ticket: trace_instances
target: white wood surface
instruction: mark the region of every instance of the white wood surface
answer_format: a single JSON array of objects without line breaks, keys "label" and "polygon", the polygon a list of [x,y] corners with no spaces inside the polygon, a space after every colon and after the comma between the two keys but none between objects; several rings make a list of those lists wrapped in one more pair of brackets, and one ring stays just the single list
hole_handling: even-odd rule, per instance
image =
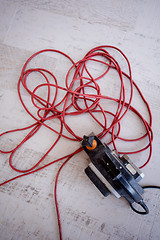
[{"label": "white wood surface", "polygon": [[[131,64],[133,76],[149,103],[153,114],[153,129],[154,133],[153,152],[151,161],[143,170],[145,177],[142,184],[160,184],[160,165],[159,161],[160,151],[159,143],[160,135],[160,70],[160,0],[114,0],[95,0],[89,1],[85,0],[49,1],[36,0],[30,1],[0,0],[0,128],[1,132],[6,130],[25,126],[32,122],[21,105],[17,92],[17,84],[21,69],[24,63],[30,55],[39,50],[47,48],[59,49],[67,53],[76,61],[82,58],[87,51],[96,46],[105,44],[119,47],[127,56]],[[156,190],[149,190],[143,195],[150,209],[150,214],[146,216],[140,216],[131,211],[127,203],[123,198],[117,199],[113,196],[104,198],[90,182],[83,172],[88,163],[86,154],[83,152],[71,159],[62,172],[58,187],[58,196],[62,226],[62,232],[64,240],[160,240],[160,192]],[[0,187],[0,240],[55,240],[59,238],[53,195],[53,187],[57,169],[61,165],[55,164],[39,172]],[[18,151],[14,158],[14,165],[20,168],[26,168],[36,162],[43,154],[51,144],[55,135],[43,128],[34,138]],[[34,64],[52,69],[59,82],[63,84],[65,74],[69,66],[68,62],[57,55],[42,55]],[[78,143],[63,140],[47,158],[44,163],[49,162],[58,157],[72,152],[78,147]],[[90,123],[89,119],[82,119],[78,116],[68,123],[80,134],[88,134],[93,130],[98,133],[98,129],[94,123]],[[17,175],[9,168],[8,161],[9,155],[0,154],[0,182]],[[17,133],[0,138],[0,147],[10,148],[16,145],[25,134]],[[132,117],[128,115],[128,124],[123,131],[124,135],[130,133],[137,136],[141,128]],[[139,166],[147,157],[148,152],[133,155],[134,162]],[[138,102],[137,107],[147,118],[146,109],[135,92],[134,103]],[[110,81],[110,84],[102,86],[110,92],[118,91],[119,85],[115,82]],[[123,144],[119,147],[127,150],[130,146]],[[23,97],[28,101],[28,97],[24,92]],[[133,150],[138,145],[132,145]]]}]

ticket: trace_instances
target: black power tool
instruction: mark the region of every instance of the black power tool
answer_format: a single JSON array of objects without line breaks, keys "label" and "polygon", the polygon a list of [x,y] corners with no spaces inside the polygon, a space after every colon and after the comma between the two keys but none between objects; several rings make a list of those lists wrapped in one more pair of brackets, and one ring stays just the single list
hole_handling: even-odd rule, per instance
[{"label": "black power tool", "polygon": [[90,179],[103,195],[107,196],[112,192],[118,199],[122,196],[126,198],[126,199],[131,205],[135,202],[141,205],[145,211],[144,214],[147,214],[149,211],[147,207],[143,201],[142,195],[144,192],[143,188],[137,183],[143,178],[144,174],[132,162],[127,155],[123,155],[121,158],[115,150],[111,150],[108,146],[102,143],[97,136],[91,135],[89,136],[84,136],[83,138],[82,145],[85,151],[88,155],[91,161],[89,165],[85,170],[85,172]]}]

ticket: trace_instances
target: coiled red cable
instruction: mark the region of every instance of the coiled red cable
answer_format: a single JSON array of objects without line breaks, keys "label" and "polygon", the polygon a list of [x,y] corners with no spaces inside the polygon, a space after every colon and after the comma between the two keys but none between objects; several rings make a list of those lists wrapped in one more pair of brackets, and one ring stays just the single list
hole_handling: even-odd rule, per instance
[{"label": "coiled red cable", "polygon": [[[75,63],[68,55],[58,50],[48,49],[40,51],[32,55],[26,62],[23,67],[18,83],[18,92],[20,100],[27,113],[35,120],[35,123],[24,128],[7,131],[0,134],[2,136],[9,133],[26,130],[30,131],[19,144],[13,149],[8,151],[0,150],[1,153],[10,154],[9,160],[9,164],[12,169],[21,174],[0,184],[1,186],[20,177],[28,175],[38,171],[56,162],[64,160],[57,173],[54,191],[60,238],[62,239],[61,225],[60,220],[57,197],[57,184],[60,172],[67,162],[76,154],[82,151],[82,147],[79,148],[72,153],[55,160],[41,167],[39,165],[56,145],[62,137],[70,140],[79,142],[82,140],[82,136],[78,136],[68,124],[65,119],[69,116],[82,115],[80,114],[88,113],[97,123],[101,128],[103,130],[96,135],[101,139],[109,133],[111,136],[111,140],[108,144],[112,144],[119,154],[127,153],[128,154],[139,153],[149,148],[149,155],[147,161],[139,168],[143,168],[150,160],[152,152],[152,142],[153,138],[152,129],[152,115],[148,104],[137,85],[133,80],[132,77],[130,64],[127,58],[121,50],[112,46],[99,46],[91,50],[85,55],[83,59]],[[37,133],[42,126],[47,128],[57,134],[57,138],[52,145],[40,160],[33,166],[28,169],[22,170],[19,169],[13,165],[12,160],[14,154],[22,145]],[[71,66],[66,75],[65,82],[65,88],[59,85],[56,78],[52,72],[42,68],[28,68],[28,65],[36,56],[46,52],[59,53],[70,60]],[[128,111],[132,111],[142,122],[145,127],[146,131],[143,136],[132,139],[126,139],[120,136],[121,130],[121,125],[120,121],[125,117]],[[110,70],[118,72],[118,78],[120,81],[120,90],[119,99],[102,94],[98,83],[100,79],[105,78]],[[116,139],[123,141],[134,142],[141,140],[148,137],[148,144],[142,148],[131,152],[119,152],[116,145]],[[145,120],[144,118],[131,104],[133,96],[133,89],[136,88],[141,98],[147,107],[149,116],[149,121]],[[34,90],[29,89],[27,82],[28,76],[33,73],[40,74],[44,80],[44,83],[37,85]],[[32,103],[36,109],[37,116],[33,115],[24,102],[22,98],[21,91],[22,87],[27,91],[31,98]],[[97,77],[95,78],[89,70],[87,65],[91,62],[96,63],[105,67],[105,71]],[[109,52],[109,50],[113,50],[122,56],[128,67],[128,73],[122,71],[119,63]],[[101,101],[106,99],[115,102],[117,107],[115,112],[108,111],[101,106]],[[49,119],[51,121],[54,119],[58,119],[60,123],[60,128],[59,132],[56,128],[51,127],[46,123]],[[126,100],[126,91],[124,82],[124,78],[127,78],[130,86],[130,92],[128,100]],[[38,90],[43,88],[47,88],[46,99],[36,93]],[[64,97],[58,102],[57,99],[59,89],[65,91]],[[100,113],[103,115],[104,121],[100,121],[95,115],[95,113]],[[106,114],[113,117],[111,124],[108,123]],[[54,88],[55,90],[54,96],[51,96],[51,89]],[[88,94],[87,92],[89,88],[94,93]],[[64,128],[69,134],[64,134]],[[70,80],[71,73],[75,72]],[[83,100],[83,108],[79,106],[81,105]]]}]

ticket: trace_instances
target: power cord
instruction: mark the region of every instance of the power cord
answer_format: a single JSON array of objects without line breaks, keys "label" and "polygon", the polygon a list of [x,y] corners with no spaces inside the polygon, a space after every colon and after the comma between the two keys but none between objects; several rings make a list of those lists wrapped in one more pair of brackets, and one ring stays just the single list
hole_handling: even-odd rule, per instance
[{"label": "power cord", "polygon": [[[132,78],[130,63],[124,53],[119,49],[113,46],[104,45],[93,48],[80,60],[75,62],[66,54],[58,50],[52,49],[46,49],[35,53],[27,60],[22,69],[18,84],[18,92],[19,98],[24,108],[34,122],[33,124],[23,128],[6,131],[0,134],[0,137],[15,132],[27,130],[28,132],[21,142],[15,148],[7,150],[1,149],[0,153],[6,154],[10,154],[9,159],[9,165],[15,172],[19,173],[19,175],[1,182],[0,187],[21,177],[35,173],[57,162],[62,162],[61,166],[58,170],[55,185],[55,198],[60,238],[62,239],[60,216],[59,212],[57,196],[57,185],[59,176],[61,171],[67,162],[74,156],[83,150],[81,146],[71,153],[42,166],[41,164],[49,153],[53,150],[61,138],[69,139],[71,143],[82,141],[82,136],[79,136],[69,125],[66,120],[69,116],[70,122],[72,116],[84,114],[88,114],[91,118],[101,129],[96,135],[101,139],[107,135],[110,135],[111,139],[107,144],[113,144],[115,150],[120,154],[132,154],[141,152],[148,149],[149,155],[145,162],[138,168],[142,168],[147,165],[151,158],[152,152],[152,143],[153,139],[152,126],[152,115],[149,105],[138,86]],[[41,159],[27,169],[19,169],[13,162],[16,151],[39,131],[43,126],[56,134],[56,138]],[[59,82],[53,73],[46,69],[38,67],[36,68],[29,66],[33,59],[43,53],[57,53],[70,60],[71,66],[66,74],[65,80],[65,87],[60,86]],[[122,126],[121,121],[126,115],[129,110],[140,120],[145,129],[144,134],[136,138],[125,138],[120,135]],[[120,87],[118,97],[109,96],[101,93],[101,89],[98,83],[103,78],[106,82],[106,88],[108,88],[107,83],[108,77],[107,73],[111,70],[117,72],[117,81]],[[148,144],[140,148],[133,151],[118,151],[116,141],[117,140],[125,142],[135,142],[143,140],[144,138],[148,138]],[[138,110],[131,105],[133,97],[133,92],[134,88],[138,92],[141,99],[146,107],[148,114],[148,120],[146,120]],[[34,89],[30,88],[28,82],[28,78],[33,74],[38,74],[40,81]],[[117,60],[112,56],[111,52],[117,53],[118,56],[121,56],[127,69],[122,70]],[[24,102],[22,90],[27,92],[35,111],[28,108],[28,103]],[[93,69],[89,67],[89,63],[98,65],[98,70],[102,65],[102,72],[98,76],[94,76]],[[60,130],[57,130],[57,126],[51,127],[48,122],[56,119],[60,124]],[[115,103],[116,109],[112,111],[107,109],[108,101]],[[59,91],[64,91],[64,97],[61,99],[57,98]],[[43,89],[46,91],[46,96],[41,96],[38,92]],[[148,211],[143,202],[139,203],[144,209],[147,214]],[[107,102],[103,108],[102,100]],[[97,113],[101,114],[102,118],[96,116]],[[54,97],[50,92],[54,89]],[[107,120],[111,118],[111,123]],[[128,81],[126,90],[126,81]],[[136,210],[132,207],[135,212]]]},{"label": "power cord", "polygon": [[[141,201],[137,204],[141,205],[141,207],[146,211],[141,212],[143,211],[138,211],[137,209],[133,207],[133,204],[130,204],[131,209],[135,212],[142,215],[147,215],[149,212],[149,210],[145,203],[142,201]],[[149,185],[147,186],[142,186],[143,189],[151,188],[154,189],[160,189],[160,186]]]}]

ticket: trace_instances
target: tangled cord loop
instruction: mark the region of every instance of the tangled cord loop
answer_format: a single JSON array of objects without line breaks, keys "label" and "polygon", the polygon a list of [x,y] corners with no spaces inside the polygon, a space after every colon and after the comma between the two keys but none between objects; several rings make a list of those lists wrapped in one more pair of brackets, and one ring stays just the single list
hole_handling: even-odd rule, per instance
[{"label": "tangled cord loop", "polygon": [[[30,130],[28,134],[24,138],[14,149],[8,151],[0,150],[1,153],[10,153],[9,164],[12,169],[21,174],[0,184],[1,186],[20,177],[34,173],[58,161],[65,160],[62,164],[57,174],[55,185],[55,198],[60,235],[60,239],[62,239],[57,197],[57,183],[59,174],[63,167],[69,160],[73,156],[83,150],[81,147],[74,152],[70,154],[55,160],[41,167],[39,165],[56,145],[61,137],[74,141],[81,141],[83,136],[78,136],[71,127],[67,124],[66,119],[69,116],[74,116],[86,113],[90,115],[102,129],[97,135],[101,139],[109,133],[111,137],[111,140],[108,144],[112,143],[117,152],[131,154],[143,151],[149,148],[149,155],[147,160],[140,168],[144,167],[150,160],[152,152],[152,144],[153,136],[151,126],[152,128],[152,115],[148,104],[137,85],[132,78],[130,63],[122,51],[115,47],[111,46],[99,46],[91,50],[85,55],[83,59],[75,63],[68,55],[58,50],[48,49],[42,50],[32,55],[26,62],[23,67],[18,83],[18,92],[20,100],[27,113],[35,120],[35,123],[24,128],[12,130],[2,133],[0,136],[17,131]],[[14,153],[27,141],[37,133],[42,126],[47,128],[57,134],[57,138],[52,145],[40,160],[33,166],[26,170],[21,170],[13,165],[12,160]],[[52,72],[46,69],[40,68],[28,68],[28,64],[38,55],[47,52],[58,53],[69,59],[72,64],[66,75],[65,82],[65,87],[60,86],[56,78]],[[142,137],[131,139],[126,139],[120,136],[121,130],[121,126],[120,122],[128,111],[132,111],[139,118],[140,118],[146,130],[146,131]],[[116,98],[102,94],[98,81],[105,78],[110,70],[116,71],[118,75],[117,79],[120,79],[120,93],[118,98]],[[116,146],[116,140],[132,142],[139,141],[145,138],[148,138],[148,144],[142,148],[131,152],[119,152]],[[146,121],[143,117],[131,104],[133,96],[133,89],[136,88],[140,95],[148,110],[149,122]],[[38,84],[33,90],[29,89],[27,82],[28,78],[33,73],[40,74],[44,80],[44,83]],[[21,92],[22,87],[27,91],[36,110],[36,114],[33,114],[28,108],[23,100]],[[111,49],[117,52],[123,57],[128,67],[128,74],[122,70],[118,62],[109,52]],[[89,63],[94,63],[103,66],[104,72],[95,78],[88,67]],[[117,107],[115,113],[102,108],[101,99],[115,102]],[[60,131],[46,124],[48,120],[52,121],[54,119],[58,119],[60,122]],[[128,80],[130,87],[130,92],[128,100],[126,100],[126,91],[124,83],[124,78]],[[38,95],[38,91],[44,88],[48,90],[45,97]],[[58,97],[59,89],[65,92],[64,96],[58,101],[57,95]],[[95,113],[101,113],[103,117],[103,121],[101,121],[97,118]],[[112,117],[112,122],[108,125],[107,116]],[[54,96],[51,95],[52,89],[54,89]],[[65,128],[69,134],[64,133]]]}]

